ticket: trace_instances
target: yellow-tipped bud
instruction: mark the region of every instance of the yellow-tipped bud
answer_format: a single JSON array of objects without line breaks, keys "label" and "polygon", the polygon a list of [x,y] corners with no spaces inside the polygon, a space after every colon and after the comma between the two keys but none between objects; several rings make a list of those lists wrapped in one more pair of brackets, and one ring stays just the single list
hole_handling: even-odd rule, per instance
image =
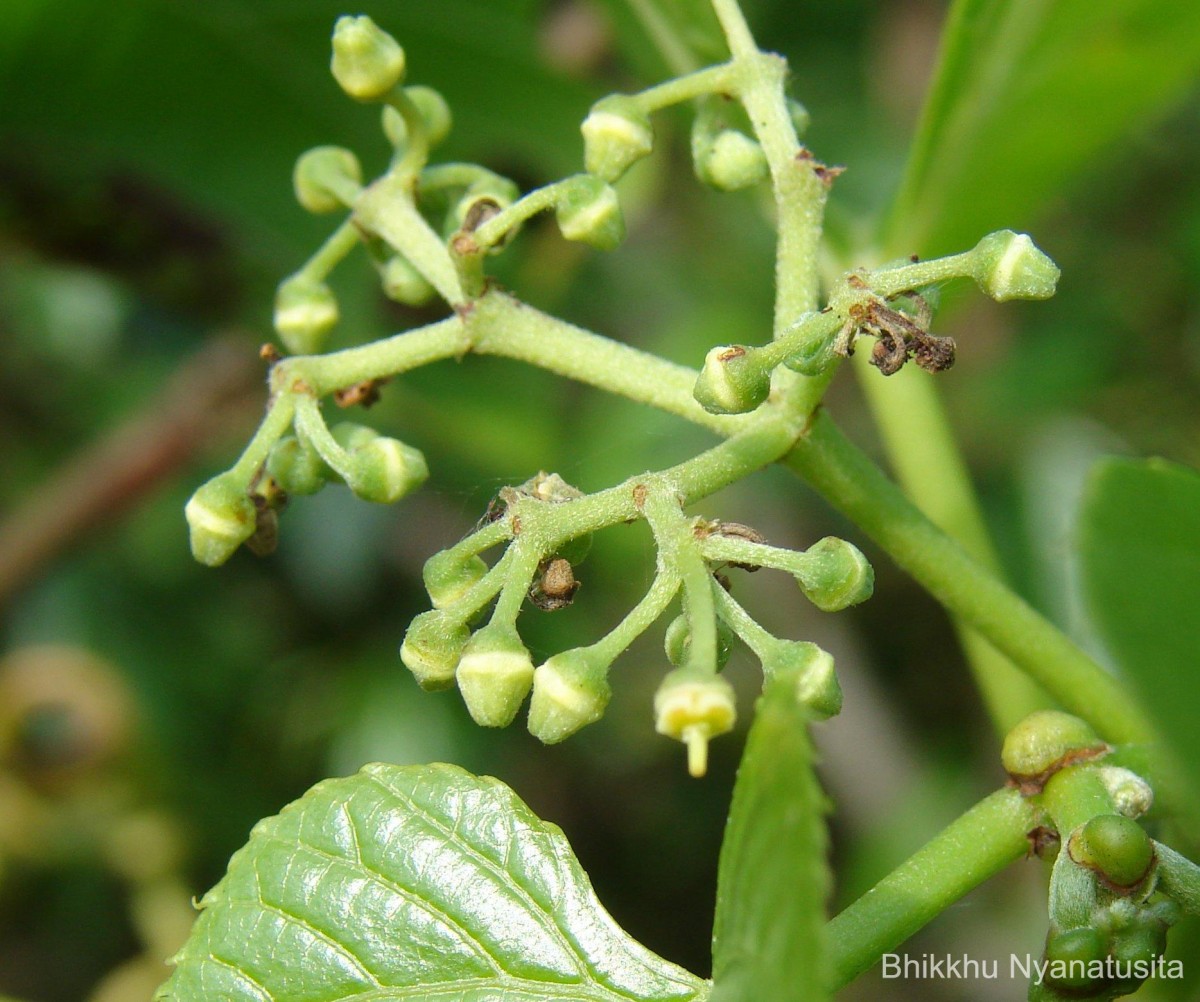
[{"label": "yellow-tipped bud", "polygon": [[423,582],[435,608],[444,608],[460,598],[487,573],[488,566],[477,554],[464,558],[450,550],[444,550],[427,559],[423,569]]},{"label": "yellow-tipped bud", "polygon": [[703,776],[707,769],[707,748],[709,740],[731,730],[736,720],[736,701],[732,687],[724,678],[701,670],[682,668],[671,672],[663,679],[654,699],[656,730],[660,733],[684,742],[687,747],[689,773],[695,777]]},{"label": "yellow-tipped bud", "polygon": [[613,250],[625,238],[625,224],[616,190],[596,176],[582,176],[576,180],[563,202],[557,207],[556,216],[561,232],[566,239],[586,243],[601,250]]}]

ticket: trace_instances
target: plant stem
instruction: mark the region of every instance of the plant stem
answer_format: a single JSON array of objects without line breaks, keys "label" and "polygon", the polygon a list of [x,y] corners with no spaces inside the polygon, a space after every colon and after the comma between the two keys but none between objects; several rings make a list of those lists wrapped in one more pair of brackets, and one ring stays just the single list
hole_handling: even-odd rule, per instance
[{"label": "plant stem", "polygon": [[895,948],[955,901],[1028,851],[1027,833],[1039,824],[1039,811],[1015,790],[1004,789],[992,794],[963,814],[863,896],[827,923],[825,941],[829,956],[829,990],[840,989],[869,968],[887,951]]},{"label": "plant stem", "polygon": [[653,40],[673,74],[677,76],[682,76],[695,70],[698,62],[688,48],[675,34],[670,24],[651,0],[626,0],[647,33]]},{"label": "plant stem", "polygon": [[1177,902],[1187,913],[1195,915],[1200,914],[1200,867],[1176,851],[1156,841],[1154,846],[1158,861],[1158,872],[1159,888]]},{"label": "plant stem", "polygon": [[347,219],[330,235],[306,263],[302,267],[297,274],[316,281],[323,281],[340,261],[360,242],[359,233],[351,219]]},{"label": "plant stem", "polygon": [[680,586],[680,579],[675,573],[660,571],[656,576],[649,590],[617,626],[589,648],[609,663],[613,661],[661,616],[674,597]]},{"label": "plant stem", "polygon": [[734,64],[726,63],[713,66],[671,79],[633,95],[637,104],[644,112],[651,113],[667,107],[710,94],[720,93],[731,88],[734,77]]},{"label": "plant stem", "polygon": [[1153,728],[1124,687],[1095,664],[1065,636],[929,520],[861,451],[848,441],[824,413],[819,413],[808,431],[785,461],[883,548],[951,612],[960,616],[1067,708],[1085,719],[1103,736],[1115,743],[1152,741]]}]

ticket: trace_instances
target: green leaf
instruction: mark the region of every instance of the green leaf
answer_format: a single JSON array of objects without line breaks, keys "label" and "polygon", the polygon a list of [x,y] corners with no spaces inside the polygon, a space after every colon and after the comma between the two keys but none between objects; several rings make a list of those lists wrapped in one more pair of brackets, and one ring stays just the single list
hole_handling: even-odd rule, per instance
[{"label": "green leaf", "polygon": [[540,820],[502,783],[446,765],[407,767],[373,764],[353,777],[323,781],[279,814],[257,824],[247,845],[232,858],[226,877],[200,902],[203,910],[157,1000],[313,1002],[439,999],[448,1002],[691,1000],[707,997],[707,983],[653,955],[628,937],[603,909],[559,828]]},{"label": "green leaf", "polygon": [[808,733],[809,713],[797,698],[797,671],[769,676],[760,699],[739,770],[720,860],[713,944],[714,1002],[817,1002],[825,998],[823,934],[830,881],[826,860],[825,800],[813,772],[813,754]]},{"label": "green leaf", "polygon": [[1136,172],[1137,164],[1113,143],[1131,128],[1160,113],[1194,82],[1200,61],[1200,4],[1129,0],[956,0],[945,27],[939,64],[897,201],[885,229],[884,245],[890,252],[934,254],[963,249],[992,229],[1027,227],[1039,209],[1102,154]]},{"label": "green leaf", "polygon": [[1086,490],[1079,527],[1079,544],[1084,591],[1095,623],[1109,649],[1144,700],[1190,776],[1200,775],[1200,660],[1200,475],[1190,469],[1161,460],[1104,459],[1094,467]]}]

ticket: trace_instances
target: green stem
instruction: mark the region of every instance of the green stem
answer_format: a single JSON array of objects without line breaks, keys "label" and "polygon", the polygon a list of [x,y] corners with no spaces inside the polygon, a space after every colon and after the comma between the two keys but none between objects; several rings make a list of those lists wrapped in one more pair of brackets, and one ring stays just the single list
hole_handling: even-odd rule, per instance
[{"label": "green stem", "polygon": [[347,219],[330,235],[306,263],[302,267],[297,274],[315,281],[323,281],[332,271],[360,241],[360,236],[351,219]]},{"label": "green stem", "polygon": [[1176,851],[1156,841],[1154,845],[1158,861],[1158,887],[1180,905],[1188,913],[1194,915],[1200,914],[1200,867]]},{"label": "green stem", "polygon": [[712,583],[712,590],[717,611],[721,619],[728,624],[747,645],[763,665],[770,659],[770,654],[779,641],[748,614],[745,610],[715,579]]},{"label": "green stem", "polygon": [[862,529],[951,612],[959,616],[1054,696],[1064,707],[1088,721],[1103,736],[1116,743],[1152,741],[1153,727],[1123,686],[1102,670],[1065,636],[929,520],[861,451],[848,441],[825,414],[821,413],[785,462]]},{"label": "green stem", "polygon": [[499,592],[507,580],[514,558],[514,552],[510,546],[491,569],[463,595],[446,607],[443,611],[448,618],[456,622],[466,623]]},{"label": "green stem", "polygon": [[676,35],[669,23],[651,0],[626,0],[634,13],[659,50],[674,76],[682,76],[695,70],[698,63],[688,48]]},{"label": "green stem", "polygon": [[415,176],[427,162],[429,154],[428,132],[425,121],[417,106],[404,92],[402,87],[397,86],[385,99],[385,103],[389,105],[401,115],[405,125],[406,136],[403,151],[399,158],[395,160],[389,172],[400,178],[410,178]]},{"label": "green stem", "polygon": [[508,549],[512,556],[491,622],[510,626],[515,623],[523,603],[528,593],[541,558],[540,548],[522,538],[514,542]]},{"label": "green stem", "polygon": [[840,989],[869,968],[885,953],[894,949],[966,893],[1025,854],[1030,846],[1025,835],[1039,824],[1038,810],[1015,790],[1004,789],[990,795],[957,819],[864,895],[827,923],[825,941],[829,956],[830,991]]},{"label": "green stem", "polygon": [[313,447],[324,461],[344,481],[349,482],[353,476],[352,460],[350,456],[333,437],[326,424],[320,410],[320,405],[315,398],[307,394],[296,394],[294,398],[295,404],[295,423],[298,434]]},{"label": "green stem", "polygon": [[636,105],[645,113],[653,113],[667,107],[710,94],[718,94],[730,90],[734,81],[734,66],[729,62],[679,76],[633,95]]},{"label": "green stem", "polygon": [[615,628],[589,648],[605,661],[611,663],[660,617],[672,600],[680,587],[680,579],[675,573],[659,571],[650,588],[639,602]]},{"label": "green stem", "polygon": [[475,230],[473,236],[480,253],[497,244],[510,232],[537,213],[555,208],[577,183],[579,179],[588,175],[574,175],[557,182],[538,188],[522,197]]},{"label": "green stem", "polygon": [[253,437],[230,472],[248,483],[267,458],[276,441],[286,433],[292,422],[295,409],[295,398],[290,394],[279,394],[274,397],[264,418]]}]

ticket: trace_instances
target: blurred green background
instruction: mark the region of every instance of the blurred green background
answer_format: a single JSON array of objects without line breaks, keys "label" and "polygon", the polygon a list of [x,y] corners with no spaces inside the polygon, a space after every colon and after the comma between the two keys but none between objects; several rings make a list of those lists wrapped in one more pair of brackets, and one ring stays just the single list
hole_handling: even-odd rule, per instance
[{"label": "blurred green background", "polygon": [[[329,31],[338,13],[368,13],[406,46],[410,81],[436,86],[451,102],[456,125],[439,158],[478,161],[532,188],[581,168],[580,121],[595,98],[661,80],[668,72],[628,6],[615,0],[364,0],[352,12],[334,0],[6,0],[0,7],[0,668],[0,993],[35,1002],[147,999],[190,918],[189,896],[210,887],[253,825],[325,776],[350,773],[367,761],[448,761],[499,777],[566,832],[616,919],[655,951],[706,974],[716,859],[742,732],[714,744],[710,777],[688,781],[680,747],[653,734],[649,700],[666,663],[654,635],[618,663],[608,716],[567,744],[546,750],[519,728],[487,734],[472,726],[455,693],[421,694],[396,655],[408,619],[428,606],[419,581],[423,559],[468,532],[498,488],[550,469],[586,491],[690,456],[710,439],[677,421],[493,358],[439,364],[395,380],[363,421],[424,450],[433,473],[425,490],[392,508],[370,507],[339,487],[294,503],[282,518],[279,552],[262,560],[243,552],[216,572],[190,560],[181,508],[195,486],[233,461],[261,412],[273,285],[309,255],[331,226],[293,203],[289,172],[298,153],[323,142],[353,147],[369,172],[387,162],[376,111],[344,99],[327,72]],[[1084,104],[1099,138],[1075,157],[1069,130],[1043,128],[1030,151],[1001,127],[975,145],[988,184],[953,221],[904,251],[963,250],[990,226],[1028,227],[1064,270],[1059,296],[1046,304],[995,305],[960,296],[942,326],[960,341],[959,365],[939,381],[1011,577],[1029,599],[1093,647],[1070,553],[1073,516],[1086,470],[1101,453],[1151,454],[1200,465],[1200,185],[1200,107],[1192,82],[1191,2],[1160,2],[1152,21],[1185,20],[1176,74],[1140,106]],[[750,523],[779,545],[801,546],[834,531],[862,544],[878,570],[877,598],[859,610],[823,617],[768,573],[736,582],[744,602],[776,633],[819,642],[838,657],[846,714],[818,730],[832,813],[839,901],[846,902],[1002,778],[992,734],[943,612],[790,475],[770,470],[702,505],[704,513]],[[534,221],[494,266],[501,281],[537,307],[693,366],[710,345],[768,337],[773,248],[762,194],[717,195],[692,181],[685,114],[664,116],[655,156],[622,181],[631,237],[611,256],[564,244],[551,222]],[[807,141],[821,159],[849,167],[832,192],[831,244],[854,247],[895,194],[936,55],[945,4],[749,0],[743,5],[762,44],[789,57],[794,91],[814,116]],[[522,617],[535,656],[590,641],[616,622],[650,580],[653,556],[642,526],[599,534],[570,610]],[[1040,951],[1046,917],[1033,862],[938,920],[912,948],[994,955]],[[344,316],[335,346],[354,345],[437,317],[388,304],[360,256],[335,276]],[[829,406],[859,443],[879,448],[850,371],[839,376]],[[866,982],[846,998],[957,998],[962,985]],[[705,58],[718,58],[701,2],[673,5]],[[1123,69],[1148,76],[1162,53],[1130,43]],[[748,657],[731,665],[748,716],[756,680]],[[1035,205],[1018,197],[1044,154],[1046,183]]]}]

